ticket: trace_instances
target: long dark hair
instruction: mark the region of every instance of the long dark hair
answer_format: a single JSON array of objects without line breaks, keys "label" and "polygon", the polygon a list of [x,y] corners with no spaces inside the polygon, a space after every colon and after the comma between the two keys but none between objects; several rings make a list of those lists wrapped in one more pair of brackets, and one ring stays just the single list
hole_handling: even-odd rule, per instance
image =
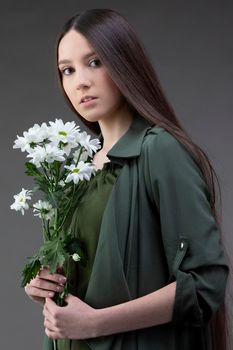
[{"label": "long dark hair", "polygon": [[[221,193],[218,178],[206,154],[198,145],[194,143],[177,118],[171,105],[168,101],[162,88],[157,75],[138,37],[126,19],[116,11],[111,9],[88,9],[74,16],[67,21],[57,41],[56,52],[56,66],[58,61],[58,47],[60,42],[64,35],[72,29],[82,34],[88,40],[95,50],[100,60],[106,67],[110,76],[117,86],[126,100],[131,110],[137,112],[143,117],[152,123],[162,127],[174,136],[177,140],[181,142],[195,159],[203,174],[209,190],[209,201],[212,212],[221,233],[220,218],[217,209],[215,186],[218,185],[220,203],[221,206]],[[211,323],[213,330],[215,348],[218,350],[225,350],[227,347],[227,332],[225,303],[223,303],[213,318]],[[64,91],[62,84],[62,77],[59,70],[57,70],[62,91],[70,107],[88,128],[94,133],[99,135],[100,131],[98,122],[90,122],[84,119],[74,108]]]}]

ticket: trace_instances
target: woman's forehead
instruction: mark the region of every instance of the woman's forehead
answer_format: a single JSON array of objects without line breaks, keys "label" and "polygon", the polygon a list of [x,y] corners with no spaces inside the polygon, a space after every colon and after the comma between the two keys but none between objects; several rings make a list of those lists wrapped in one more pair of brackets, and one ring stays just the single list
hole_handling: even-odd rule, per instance
[{"label": "woman's forehead", "polygon": [[59,60],[67,59],[70,57],[82,60],[89,56],[87,55],[95,54],[95,52],[92,46],[84,36],[80,33],[74,30],[70,30],[69,32],[65,34],[63,38],[61,40],[58,47],[58,52]]}]

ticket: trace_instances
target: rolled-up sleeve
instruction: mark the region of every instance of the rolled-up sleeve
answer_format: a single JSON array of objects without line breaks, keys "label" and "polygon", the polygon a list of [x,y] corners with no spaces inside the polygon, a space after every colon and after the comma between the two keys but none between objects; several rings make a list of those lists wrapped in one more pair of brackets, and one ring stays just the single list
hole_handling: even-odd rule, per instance
[{"label": "rolled-up sleeve", "polygon": [[229,271],[225,255],[221,244],[220,233],[210,207],[208,188],[198,165],[183,145],[167,131],[163,130],[156,134],[148,135],[145,145],[145,177],[150,184],[151,195],[157,208],[160,220],[162,237],[170,274],[169,282],[176,281],[176,291],[174,308],[171,322],[176,325],[180,324],[190,326],[200,326],[208,322],[224,300],[227,279]]}]

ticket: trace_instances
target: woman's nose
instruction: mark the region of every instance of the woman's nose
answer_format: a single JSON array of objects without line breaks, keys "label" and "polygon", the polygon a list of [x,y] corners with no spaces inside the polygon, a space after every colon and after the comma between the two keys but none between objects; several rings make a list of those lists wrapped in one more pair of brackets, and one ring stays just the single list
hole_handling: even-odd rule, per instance
[{"label": "woman's nose", "polygon": [[87,75],[87,74],[82,71],[80,73],[80,71],[76,74],[75,79],[75,85],[76,89],[80,89],[84,87],[85,85],[85,87],[90,85],[90,81]]}]

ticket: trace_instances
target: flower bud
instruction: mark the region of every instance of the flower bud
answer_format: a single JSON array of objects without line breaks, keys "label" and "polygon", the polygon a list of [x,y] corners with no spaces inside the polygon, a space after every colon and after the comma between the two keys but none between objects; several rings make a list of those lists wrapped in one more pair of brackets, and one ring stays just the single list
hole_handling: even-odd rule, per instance
[{"label": "flower bud", "polygon": [[80,258],[79,254],[75,253],[72,255],[72,259],[76,262],[80,261],[81,257]]}]

